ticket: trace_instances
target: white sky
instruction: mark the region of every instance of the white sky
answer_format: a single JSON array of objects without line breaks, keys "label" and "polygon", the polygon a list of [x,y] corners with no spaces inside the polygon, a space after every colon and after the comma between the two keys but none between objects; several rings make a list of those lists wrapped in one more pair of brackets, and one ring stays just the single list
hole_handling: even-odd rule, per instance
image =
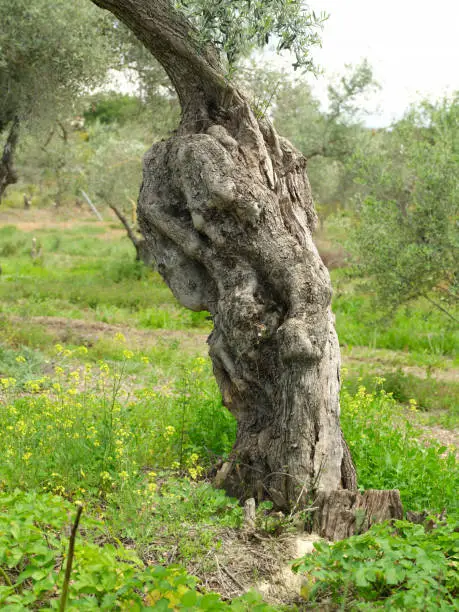
[{"label": "white sky", "polygon": [[[379,105],[379,113],[370,115],[366,123],[375,126],[389,125],[393,119],[400,116],[410,103],[422,97],[438,98],[459,88],[459,0],[438,0],[434,2],[425,0],[309,0],[310,5],[316,12],[325,11],[331,15],[324,27],[322,49],[317,49],[313,54],[328,76],[343,73],[345,64],[357,64],[366,56],[373,68],[375,77],[382,88],[371,102],[372,109]],[[322,97],[325,87],[325,77],[320,77],[313,89]]]},{"label": "white sky", "polygon": [[[312,54],[325,73],[317,78],[308,77],[315,94],[325,103],[328,80],[334,76],[340,76],[344,73],[346,64],[358,64],[366,57],[374,70],[374,76],[382,88],[367,102],[366,107],[372,111],[365,122],[372,127],[387,126],[400,117],[412,102],[426,97],[437,99],[459,89],[459,0],[309,0],[309,6],[317,12],[324,11],[331,15],[324,25],[322,49],[313,49]],[[291,71],[291,58],[278,59],[273,53],[263,52],[269,64]],[[117,85],[117,89],[132,92],[132,83],[128,83],[123,75]]]}]

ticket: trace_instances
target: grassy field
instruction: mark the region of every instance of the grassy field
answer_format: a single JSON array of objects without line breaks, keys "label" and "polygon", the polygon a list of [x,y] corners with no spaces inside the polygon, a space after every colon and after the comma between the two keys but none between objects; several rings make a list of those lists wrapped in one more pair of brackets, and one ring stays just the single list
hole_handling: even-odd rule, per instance
[{"label": "grassy field", "polygon": [[[13,209],[0,211],[0,368],[2,436],[0,442],[0,602],[4,610],[58,609],[67,539],[65,527],[79,502],[85,504],[68,609],[142,610],[146,609],[299,609],[328,601],[332,609],[455,609],[457,548],[454,525],[458,515],[457,496],[458,474],[456,458],[459,389],[457,356],[458,334],[443,317],[422,304],[400,310],[391,321],[373,309],[369,296],[356,291],[356,282],[345,269],[334,270],[334,307],[343,356],[342,424],[357,466],[361,488],[399,488],[406,509],[437,514],[446,509],[449,518],[432,535],[420,525],[399,524],[397,534],[388,526],[352,540],[350,547],[318,551],[314,568],[306,560],[296,568],[304,577],[302,593],[270,599],[272,608],[254,592],[238,597],[250,587],[273,577],[273,566],[266,562],[244,570],[228,550],[238,542],[238,554],[268,558],[266,541],[276,548],[271,557],[293,558],[294,554],[282,545],[308,517],[272,515],[268,504],[257,511],[260,543],[244,542],[241,509],[237,503],[209,485],[213,466],[229,453],[236,431],[234,419],[222,406],[206,352],[206,338],[212,327],[205,313],[193,313],[180,307],[157,274],[134,261],[134,249],[107,210],[102,224],[79,208],[24,211]],[[361,551],[380,550],[374,572],[365,572],[371,560]],[[404,571],[391,572],[394,563]]]}]

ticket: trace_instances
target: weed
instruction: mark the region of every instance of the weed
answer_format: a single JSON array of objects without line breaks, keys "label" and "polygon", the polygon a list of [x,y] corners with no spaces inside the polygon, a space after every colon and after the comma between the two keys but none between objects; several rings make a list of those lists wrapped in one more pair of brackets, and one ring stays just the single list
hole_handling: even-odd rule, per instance
[{"label": "weed", "polygon": [[441,411],[441,421],[450,422],[452,428],[458,424],[459,416],[459,384],[454,381],[448,381],[438,380],[430,376],[421,378],[412,374],[403,372],[400,368],[392,371],[380,371],[381,376],[375,376],[375,372],[367,373],[361,368],[359,377],[346,374],[346,388],[353,394],[357,393],[359,387],[364,385],[371,393],[382,389],[392,396],[397,402],[408,405],[410,399],[415,398],[419,411]]},{"label": "weed", "polygon": [[[237,528],[242,521],[239,504],[203,480],[209,466],[229,453],[236,435],[236,421],[223,406],[208,359],[201,356],[204,346],[202,335],[211,328],[207,313],[191,313],[181,308],[157,273],[134,261],[133,247],[107,224],[93,223],[62,230],[20,231],[11,226],[0,229],[3,274],[0,278],[1,343],[0,348],[0,418],[2,424],[0,482],[0,593],[5,609],[56,607],[62,583],[62,561],[66,546],[62,533],[72,501],[82,500],[86,505],[81,536],[77,539],[76,564],[71,587],[69,609],[141,609],[142,604],[157,608],[225,609],[219,597],[196,590],[196,582],[178,568],[145,568],[142,559],[151,563],[195,563],[218,547],[220,529]],[[397,402],[406,402],[413,408],[437,409],[436,399],[453,404],[456,385],[416,377],[399,370],[375,382],[372,362],[362,374],[364,380],[349,377],[342,394],[342,425],[355,461],[361,488],[399,488],[406,509],[440,511],[444,506],[453,517],[457,511],[457,465],[450,450],[435,443],[425,444]],[[367,356],[369,346],[404,350],[389,355],[395,367],[416,366],[441,367],[445,354],[453,354],[457,343],[453,332],[422,304],[414,310],[401,309],[390,323],[371,310],[369,297],[353,295],[353,280],[334,270],[340,284],[335,302],[341,340],[350,345],[364,345]],[[333,561],[317,555],[327,582],[312,598],[335,597],[345,606],[399,605],[388,579],[384,590],[369,574],[364,577],[379,599],[368,603],[347,573],[333,577]],[[285,522],[262,505],[257,512],[258,527],[272,535],[285,528]],[[441,566],[437,551],[447,555],[451,535],[444,533],[437,549],[416,532],[417,546]],[[414,575],[410,565],[405,580],[396,587],[408,603],[421,592],[408,575]],[[431,573],[442,598],[437,609],[448,609],[452,591],[441,575]],[[235,610],[266,610],[259,600],[250,595],[230,605]],[[34,266],[29,251],[33,235],[43,247],[43,265]],[[381,548],[394,548],[394,532],[378,531]],[[129,344],[109,327],[99,322],[128,327]],[[48,528],[48,554],[32,551]],[[23,550],[22,558],[9,567],[6,551]],[[22,541],[8,527],[17,517]],[[21,585],[15,586],[22,572],[29,572]],[[130,552],[118,542],[129,542]],[[361,571],[354,561],[348,568]],[[443,417],[454,418],[452,409]],[[29,514],[36,530],[27,523]],[[99,516],[97,524],[89,517]]]},{"label": "weed", "polygon": [[[459,509],[457,497],[459,482],[459,472],[453,448],[445,458],[444,453],[448,451],[446,447],[432,441],[428,446],[420,438],[419,431],[406,419],[402,410],[391,395],[382,390],[370,393],[362,386],[355,395],[351,395],[347,389],[342,390],[342,427],[357,469],[359,485],[365,489],[386,489],[399,488],[405,509],[440,511],[446,506],[449,512],[457,513]],[[412,404],[412,409],[416,410],[415,400]]]},{"label": "weed", "polygon": [[428,532],[424,526],[397,520],[394,524],[374,525],[369,532],[331,545],[324,543],[314,543],[315,552],[295,562],[293,566],[294,570],[304,575],[302,598],[319,606],[322,599],[330,600],[344,610],[370,610],[383,608],[393,610],[423,610],[435,612],[439,610],[456,610],[457,598],[459,591],[458,571],[459,553],[459,540],[456,523],[452,521]]},{"label": "weed", "polygon": [[[76,541],[74,566],[72,571],[66,610],[117,610],[170,609],[222,610],[230,608],[237,611],[251,610],[268,611],[273,609],[262,603],[260,597],[254,593],[249,593],[229,604],[222,601],[218,595],[202,593],[196,589],[197,581],[178,566],[162,567],[146,567],[135,553],[120,544],[100,543],[101,538],[106,540],[101,523],[83,516],[81,533]],[[71,504],[56,495],[17,492],[0,494],[0,584],[0,603],[5,610],[17,610],[58,609],[63,582],[62,568],[66,546],[65,529],[73,509]]]}]

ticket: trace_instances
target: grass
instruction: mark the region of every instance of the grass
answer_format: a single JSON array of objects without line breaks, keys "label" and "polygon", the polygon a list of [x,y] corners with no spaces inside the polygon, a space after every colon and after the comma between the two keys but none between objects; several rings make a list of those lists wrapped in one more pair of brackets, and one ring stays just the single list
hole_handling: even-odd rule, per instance
[{"label": "grass", "polygon": [[[134,260],[132,246],[127,238],[116,235],[102,238],[106,227],[85,226],[69,230],[38,230],[34,232],[22,232],[11,226],[0,229],[2,264],[2,275],[0,285],[0,312],[21,316],[55,316],[85,319],[148,329],[210,328],[206,313],[192,313],[179,305],[158,275]],[[32,260],[30,253],[33,236],[41,246],[42,254],[38,260]]]},{"label": "grass", "polygon": [[295,562],[294,569],[303,575],[302,597],[311,608],[320,607],[322,601],[328,602],[329,609],[352,610],[422,610],[429,612],[440,610],[457,610],[458,581],[457,576],[458,540],[454,525],[450,523],[439,525],[433,529],[403,521],[397,521],[392,525],[374,525],[367,533],[347,539],[330,546],[325,543],[316,543],[314,553]]},{"label": "grass", "polygon": [[[158,274],[136,263],[130,242],[109,224],[84,223],[66,227],[23,231],[12,225],[0,228],[0,335],[0,416],[2,424],[0,482],[0,524],[18,515],[23,537],[6,528],[0,538],[0,566],[7,577],[0,578],[1,606],[56,607],[63,582],[57,569],[65,552],[64,519],[78,500],[85,504],[84,523],[71,599],[74,609],[137,609],[132,602],[147,601],[156,609],[181,608],[216,610],[230,605],[209,594],[183,571],[169,567],[171,558],[192,570],[218,548],[222,530],[239,528],[243,515],[237,502],[211,487],[207,475],[213,465],[227,456],[237,434],[234,418],[224,409],[205,350],[205,336],[212,327],[205,313],[190,313],[178,304]],[[451,517],[457,516],[458,469],[452,450],[433,440],[427,445],[415,423],[422,417],[433,419],[428,423],[453,426],[457,417],[457,382],[449,379],[458,339],[438,316],[423,309],[401,310],[390,324],[371,310],[369,297],[356,295],[340,269],[333,272],[339,287],[335,299],[339,335],[350,360],[342,394],[342,421],[363,488],[399,488],[406,509],[439,512],[446,507]],[[40,554],[30,550],[51,526],[46,565],[40,566]],[[268,610],[252,595],[232,603],[233,609]],[[25,552],[13,563],[6,560],[7,551],[15,547]],[[33,260],[30,254],[33,236],[41,246],[41,254]],[[115,573],[124,579],[107,584],[102,576]],[[17,583],[22,572],[33,569],[21,584]],[[422,370],[426,378],[410,373],[409,368]],[[32,535],[34,520],[39,530]],[[434,377],[441,370],[445,379]],[[143,600],[134,599],[143,591]]]},{"label": "grass", "polygon": [[[420,412],[427,414],[440,411],[441,419],[437,413],[437,422],[445,424],[450,428],[456,428],[459,424],[459,383],[454,380],[443,381],[435,379],[433,375],[422,378],[405,372],[400,368],[387,371],[382,368],[377,368],[375,372],[369,373],[363,365],[356,374],[355,367],[353,375],[347,372],[346,377],[346,385],[351,392],[356,393],[361,385],[373,392],[378,388],[382,388],[394,398],[398,403],[408,405],[411,399],[415,398]],[[379,376],[375,375],[379,370]]]},{"label": "grass", "polygon": [[[32,492],[40,502],[52,499],[55,506],[71,508],[63,500],[84,502],[89,518],[98,516],[105,543],[102,555],[108,566],[124,556],[124,548],[111,542],[127,542],[139,566],[137,572],[144,587],[153,590],[148,576],[142,573],[142,562],[168,565],[172,545],[176,561],[192,567],[217,545],[221,529],[240,527],[243,512],[236,501],[210,486],[202,477],[216,459],[227,455],[235,438],[235,421],[221,404],[208,360],[200,357],[190,360],[179,375],[172,380],[144,387],[130,366],[141,363],[151,369],[145,355],[137,355],[127,347],[122,337],[112,339],[119,352],[116,360],[94,362],[89,350],[83,347],[72,350],[57,345],[50,374],[34,380],[29,374],[42,364],[35,351],[6,350],[6,356],[21,378],[1,378],[2,394],[0,452],[3,458],[0,487],[7,499],[18,491]],[[362,387],[355,394],[343,388],[342,405],[342,425],[356,464],[360,486],[364,488],[399,488],[405,509],[439,512],[446,507],[451,517],[458,516],[457,493],[459,474],[454,454],[435,442],[426,447],[417,429],[406,420],[403,409],[383,389],[370,393]],[[92,539],[88,541],[89,573],[97,572],[86,595],[92,602],[101,576],[92,565]],[[105,595],[118,594],[120,584],[99,586]],[[85,596],[76,585],[73,592],[77,601]],[[88,561],[80,548],[80,564]]]},{"label": "grass", "polygon": [[459,333],[456,326],[448,321],[440,312],[434,311],[427,304],[419,303],[413,306],[401,307],[391,319],[375,309],[369,297],[361,294],[356,294],[352,283],[342,283],[342,269],[333,274],[335,281],[335,295],[333,307],[337,322],[337,327],[341,344],[352,346],[367,346],[371,348],[388,349],[419,354],[457,357],[459,342]]},{"label": "grass", "polygon": [[146,566],[132,550],[119,542],[108,542],[102,520],[83,515],[82,525],[76,541],[75,554],[67,600],[63,602],[63,568],[65,560],[67,539],[64,535],[70,515],[74,512],[72,505],[60,497],[51,494],[27,493],[17,490],[12,493],[0,493],[0,563],[1,570],[0,601],[3,610],[10,612],[22,610],[126,610],[220,610],[231,609],[239,612],[251,610],[267,612],[273,609],[262,602],[259,594],[249,593],[228,603],[222,600],[217,594],[203,593],[197,587],[197,581],[178,566]]}]

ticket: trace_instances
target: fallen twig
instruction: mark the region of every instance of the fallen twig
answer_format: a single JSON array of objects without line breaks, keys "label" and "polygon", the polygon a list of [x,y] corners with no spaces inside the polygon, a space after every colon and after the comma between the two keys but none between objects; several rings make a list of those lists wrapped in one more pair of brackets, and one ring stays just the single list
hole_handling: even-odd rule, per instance
[{"label": "fallen twig", "polygon": [[69,585],[72,567],[74,555],[74,551],[76,536],[81,515],[83,510],[83,505],[78,505],[76,516],[71,531],[69,542],[69,546],[66,567],[63,587],[60,602],[59,611],[63,612],[65,611],[68,594]]}]

